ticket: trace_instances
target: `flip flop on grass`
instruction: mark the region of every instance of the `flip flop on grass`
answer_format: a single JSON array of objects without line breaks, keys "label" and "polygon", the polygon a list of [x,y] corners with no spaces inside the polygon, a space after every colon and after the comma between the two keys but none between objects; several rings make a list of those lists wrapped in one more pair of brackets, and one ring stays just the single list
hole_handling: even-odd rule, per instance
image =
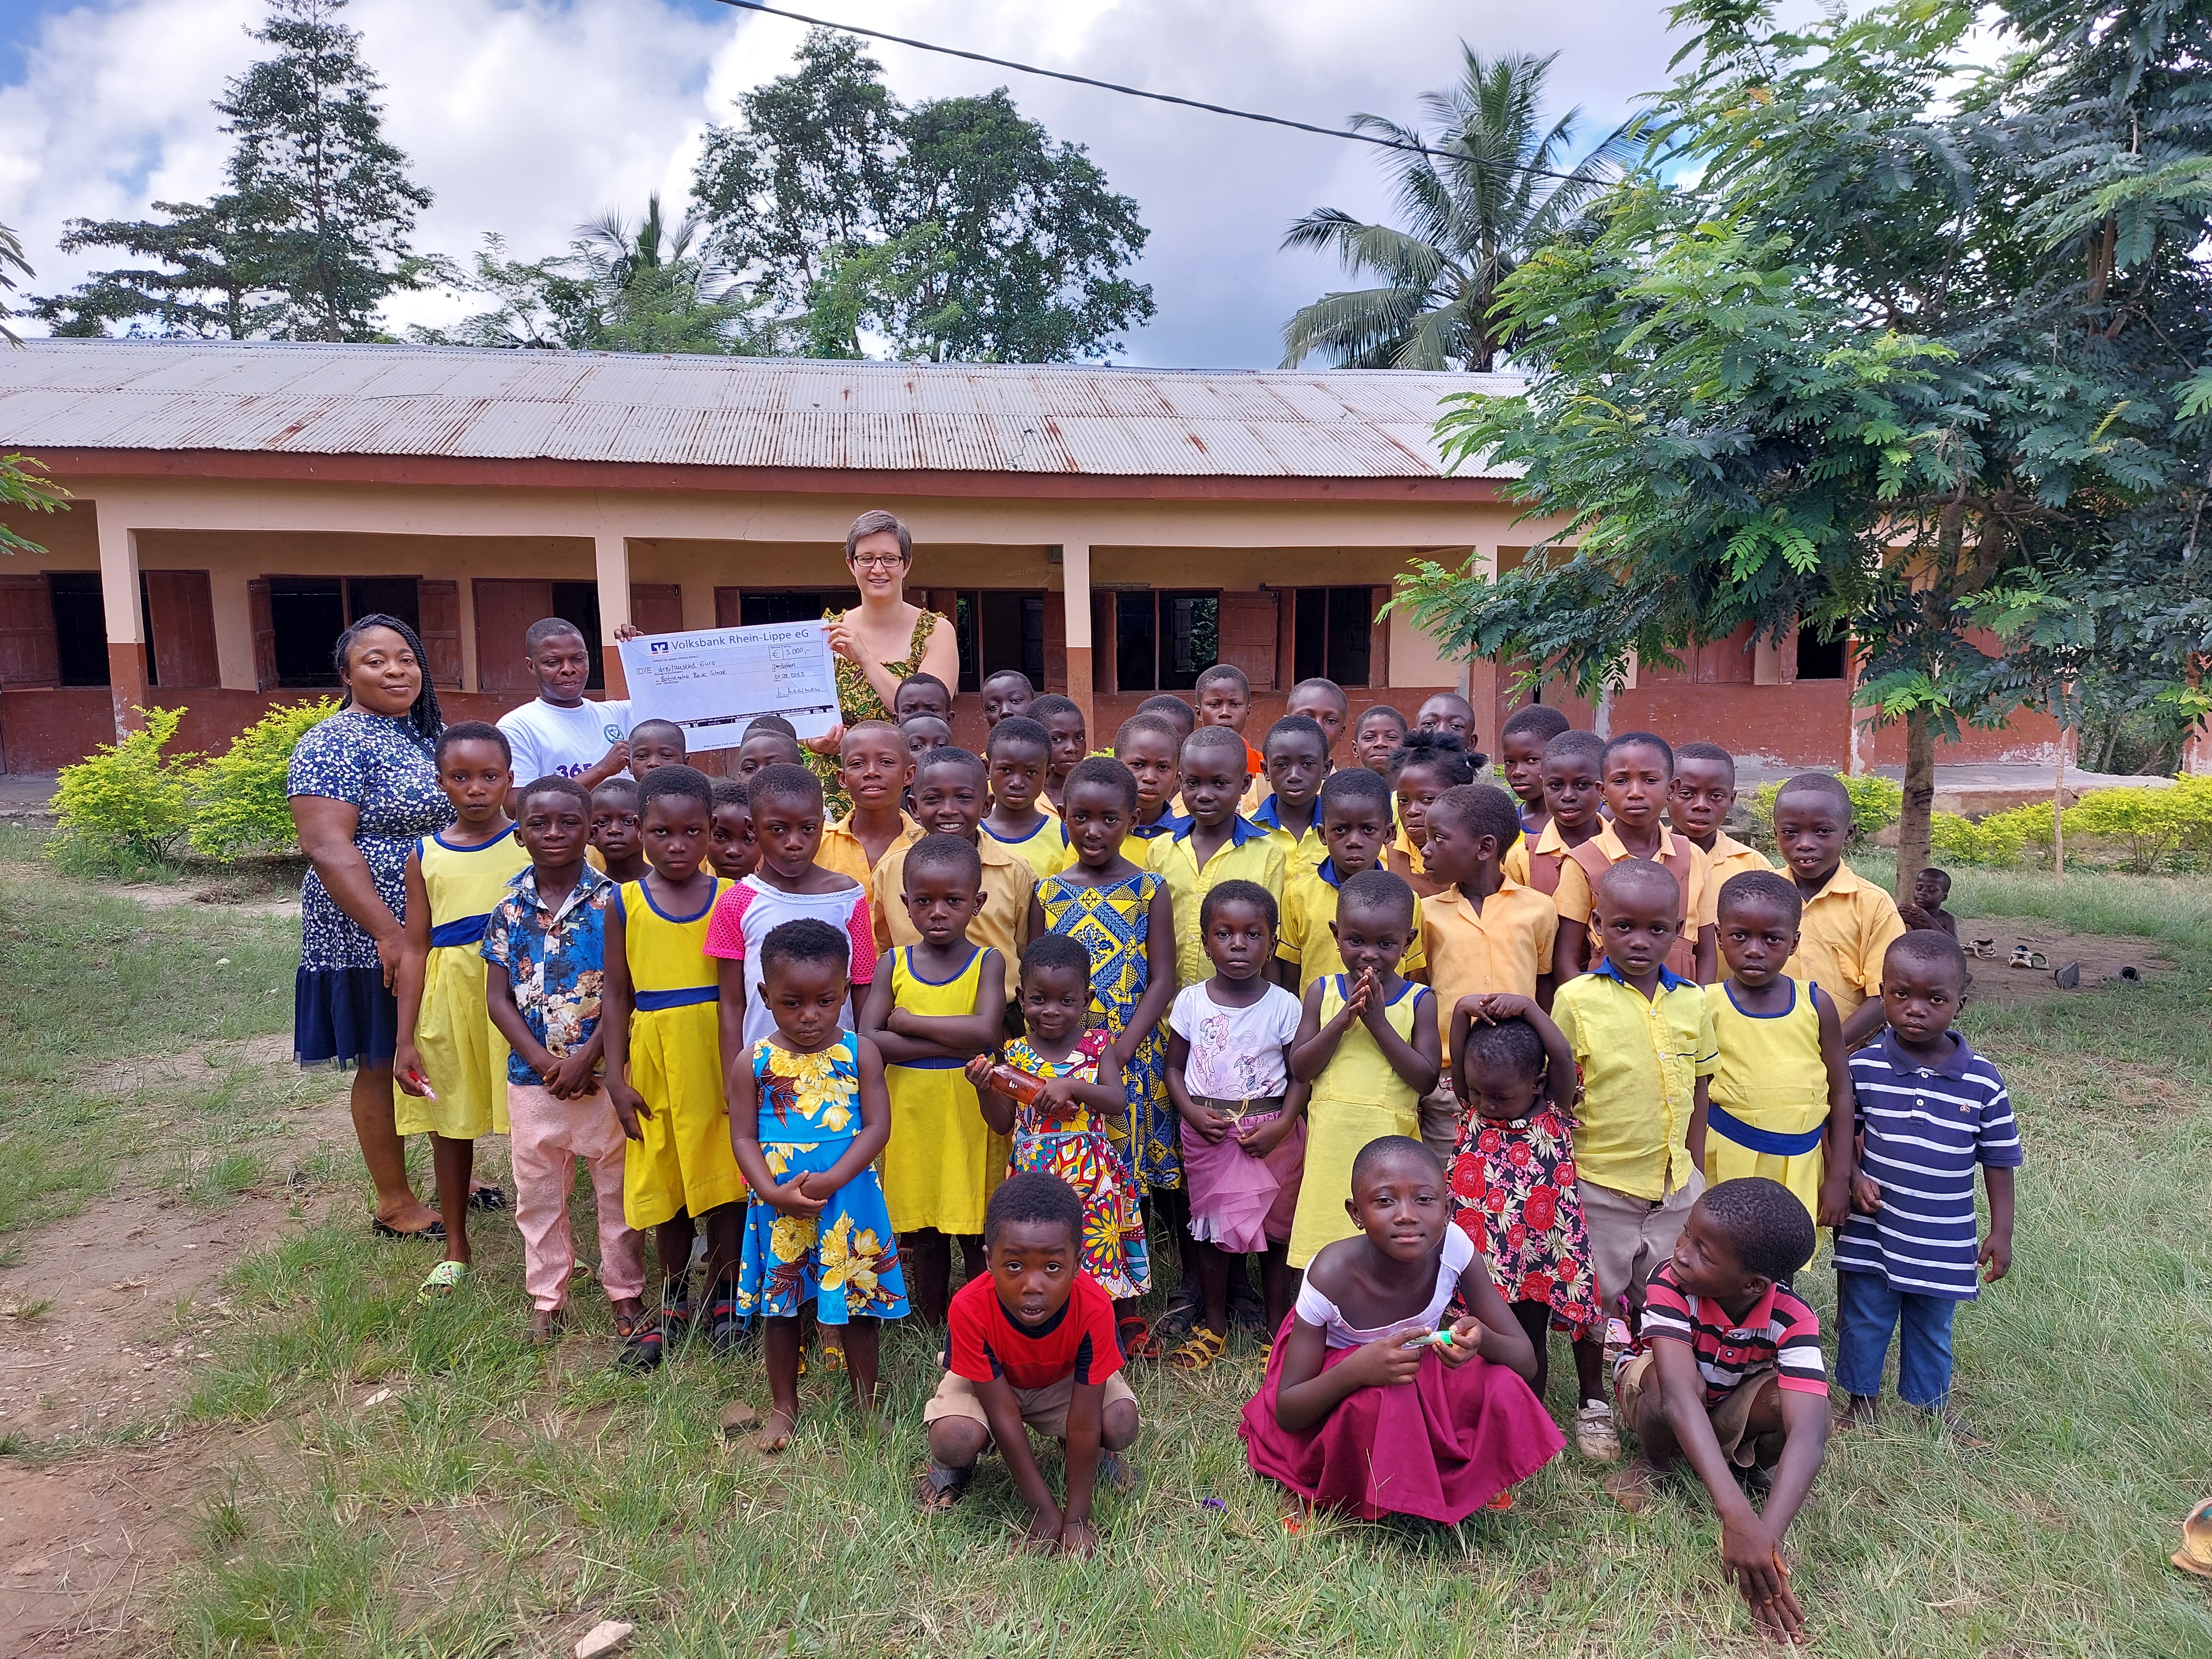
[{"label": "flip flop on grass", "polygon": [[467,1280],[471,1272],[468,1263],[446,1259],[436,1265],[418,1289],[418,1300],[427,1302],[449,1296]]}]

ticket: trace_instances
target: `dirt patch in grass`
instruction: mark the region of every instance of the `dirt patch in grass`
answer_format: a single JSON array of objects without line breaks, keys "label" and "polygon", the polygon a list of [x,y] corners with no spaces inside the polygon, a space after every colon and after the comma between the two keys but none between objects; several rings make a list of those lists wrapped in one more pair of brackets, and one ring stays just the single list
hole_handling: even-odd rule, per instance
[{"label": "dirt patch in grass", "polygon": [[0,1625],[11,1655],[145,1654],[159,1639],[150,1620],[173,1571],[196,1544],[196,1530],[216,1525],[225,1490],[270,1465],[274,1425],[246,1431],[228,1430],[160,1439],[144,1446],[110,1450],[41,1467],[0,1461]]},{"label": "dirt patch in grass", "polygon": [[[1993,939],[1997,959],[1970,961],[1972,980],[1967,1000],[2003,1003],[2034,1002],[2058,997],[2134,994],[2135,988],[2115,979],[2124,967],[2132,967],[2146,978],[2173,971],[2173,960],[2154,944],[2140,937],[2077,933],[2046,921],[2015,917],[1975,919],[1960,918],[1961,945],[1980,939]],[[2040,969],[2012,968],[2008,960],[2016,945],[2022,944],[2045,957],[2047,966]],[[2079,963],[2080,984],[2075,990],[2064,990],[2054,981],[2054,972],[2069,963]]]},{"label": "dirt patch in grass", "polygon": [[223,876],[210,880],[133,884],[114,886],[109,890],[159,910],[187,905],[217,906],[229,915],[298,915],[301,903],[299,892],[271,892],[266,884],[246,878]]},{"label": "dirt patch in grass", "polygon": [[216,1213],[179,1198],[143,1194],[116,1199],[10,1241],[20,1264],[0,1275],[0,1443],[27,1444],[100,1436],[164,1416],[185,1396],[193,1369],[210,1356],[209,1337],[232,1313],[216,1283],[238,1261],[307,1222],[328,1198],[255,1195]]}]

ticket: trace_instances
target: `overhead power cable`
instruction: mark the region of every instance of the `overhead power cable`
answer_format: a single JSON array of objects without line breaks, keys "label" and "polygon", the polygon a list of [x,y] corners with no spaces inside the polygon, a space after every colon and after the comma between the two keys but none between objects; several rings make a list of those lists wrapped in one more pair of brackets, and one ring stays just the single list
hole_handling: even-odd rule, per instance
[{"label": "overhead power cable", "polygon": [[1577,183],[1586,182],[1581,175],[1526,166],[1504,160],[1471,155],[1463,151],[1442,150],[1355,129],[1340,128],[1170,94],[946,46],[888,32],[809,15],[755,0],[717,0],[734,9],[777,16],[812,26],[1125,95],[1224,116],[1454,162],[1499,168],[1511,173]]}]

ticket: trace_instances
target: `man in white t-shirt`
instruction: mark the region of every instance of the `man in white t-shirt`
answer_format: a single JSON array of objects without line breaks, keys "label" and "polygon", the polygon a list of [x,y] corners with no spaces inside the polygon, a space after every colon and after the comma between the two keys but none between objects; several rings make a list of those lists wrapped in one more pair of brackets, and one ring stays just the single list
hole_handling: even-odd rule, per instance
[{"label": "man in white t-shirt", "polygon": [[538,697],[502,716],[497,723],[508,739],[513,753],[513,774],[517,789],[539,777],[555,774],[576,780],[587,792],[627,767],[629,706],[627,701],[586,702],[582,695],[589,673],[589,653],[580,632],[565,618],[550,617],[532,624],[525,635],[526,653],[538,684]]}]

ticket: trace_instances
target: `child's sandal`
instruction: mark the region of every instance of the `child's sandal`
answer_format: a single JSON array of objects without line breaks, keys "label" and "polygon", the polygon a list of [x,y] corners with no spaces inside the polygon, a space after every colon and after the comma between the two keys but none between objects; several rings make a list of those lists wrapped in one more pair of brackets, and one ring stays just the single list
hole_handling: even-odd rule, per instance
[{"label": "child's sandal", "polygon": [[1165,1364],[1190,1373],[1203,1371],[1224,1357],[1227,1341],[1224,1335],[1201,1325],[1182,1343],[1166,1356]]},{"label": "child's sandal", "polygon": [[953,1508],[964,1496],[974,1478],[975,1468],[954,1468],[931,1460],[917,1486],[918,1504],[925,1514],[942,1513]]},{"label": "child's sandal", "polygon": [[469,1264],[447,1259],[438,1263],[418,1288],[418,1300],[427,1303],[450,1296],[469,1278]]},{"label": "child's sandal", "polygon": [[1163,1350],[1152,1325],[1139,1315],[1123,1316],[1117,1321],[1116,1329],[1125,1361],[1155,1361],[1163,1358]]}]

